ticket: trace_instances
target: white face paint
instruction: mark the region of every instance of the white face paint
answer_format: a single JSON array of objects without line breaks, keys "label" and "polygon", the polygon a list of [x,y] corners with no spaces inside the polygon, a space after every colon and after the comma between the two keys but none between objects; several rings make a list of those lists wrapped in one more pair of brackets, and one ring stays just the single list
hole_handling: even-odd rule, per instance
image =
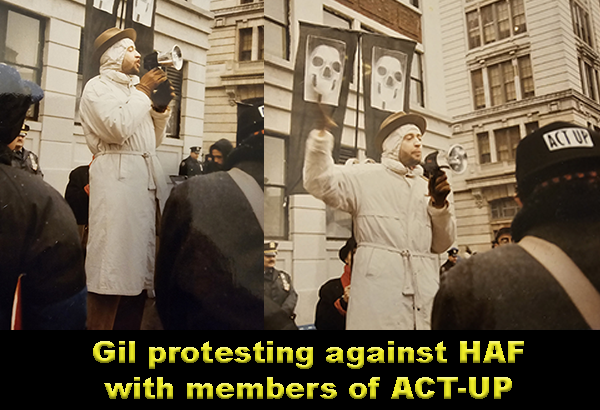
[{"label": "white face paint", "polygon": [[313,49],[306,62],[305,91],[305,100],[318,102],[321,95],[321,102],[330,105],[338,106],[339,94],[341,84],[343,68],[343,63],[340,56],[340,52],[334,47],[322,44]]},{"label": "white face paint", "polygon": [[402,63],[398,58],[388,55],[383,55],[374,63],[371,78],[371,105],[375,108],[393,112],[402,111],[404,107],[404,71]]}]

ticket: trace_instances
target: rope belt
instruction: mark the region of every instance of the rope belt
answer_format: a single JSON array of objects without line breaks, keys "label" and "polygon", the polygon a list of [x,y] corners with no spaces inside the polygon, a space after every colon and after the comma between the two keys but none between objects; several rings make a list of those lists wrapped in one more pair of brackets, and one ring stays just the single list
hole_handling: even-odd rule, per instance
[{"label": "rope belt", "polygon": [[111,154],[140,156],[144,158],[146,164],[149,171],[148,188],[150,190],[156,190],[157,188],[155,180],[155,169],[153,161],[156,155],[148,152],[134,151],[117,150],[115,151],[105,151],[96,153],[94,157]]},{"label": "rope belt", "polygon": [[360,247],[362,246],[380,249],[399,254],[402,258],[405,273],[402,294],[406,296],[413,295],[415,294],[415,283],[416,273],[413,268],[412,263],[412,258],[416,257],[419,258],[425,258],[433,260],[436,260],[436,256],[430,253],[415,252],[407,249],[399,249],[384,245],[372,243],[362,242],[357,245]]}]

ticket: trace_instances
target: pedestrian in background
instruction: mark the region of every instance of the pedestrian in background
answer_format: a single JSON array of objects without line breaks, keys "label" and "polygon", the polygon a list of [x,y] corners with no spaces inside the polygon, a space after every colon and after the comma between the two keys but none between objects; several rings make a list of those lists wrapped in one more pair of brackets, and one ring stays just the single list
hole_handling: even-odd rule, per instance
[{"label": "pedestrian in background", "polygon": [[330,279],[319,288],[319,299],[317,303],[315,317],[315,326],[317,330],[345,330],[347,309],[350,293],[350,289],[352,265],[352,259],[357,247],[356,240],[352,237],[346,241],[343,247],[339,250],[338,255],[340,259],[344,264],[344,269],[341,277]]}]

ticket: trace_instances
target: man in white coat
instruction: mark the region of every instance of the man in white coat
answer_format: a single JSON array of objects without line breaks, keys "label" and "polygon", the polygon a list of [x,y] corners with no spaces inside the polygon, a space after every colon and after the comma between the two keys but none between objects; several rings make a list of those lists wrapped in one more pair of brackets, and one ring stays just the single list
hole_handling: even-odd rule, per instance
[{"label": "man in white coat", "polygon": [[324,130],[312,130],[307,139],[304,168],[304,185],[307,191],[330,206],[350,213],[353,217],[354,233],[358,246],[354,260],[352,280],[352,296],[349,300],[346,329],[430,329],[430,319],[433,300],[439,286],[438,259],[436,254],[445,252],[453,243],[456,235],[455,220],[452,209],[446,198],[451,191],[445,173],[428,182],[423,176],[423,169],[419,166],[422,155],[422,137],[426,129],[426,119],[414,114],[394,113],[383,122],[376,138],[376,145],[383,151],[381,164],[360,164],[347,167],[336,166],[331,155],[334,142],[331,134]]},{"label": "man in white coat", "polygon": [[153,289],[156,237],[157,208],[162,209],[168,196],[166,181],[156,154],[156,147],[162,143],[170,112],[166,106],[157,106],[150,97],[158,85],[166,80],[166,75],[158,68],[149,72],[139,80],[140,56],[135,47],[136,32],[132,29],[110,28],[96,38],[94,58],[100,59],[100,74],[87,83],[82,95],[80,108],[82,124],[88,146],[95,156],[89,170],[90,182],[89,231],[86,264],[88,295],[88,329],[139,329],[147,291]]}]

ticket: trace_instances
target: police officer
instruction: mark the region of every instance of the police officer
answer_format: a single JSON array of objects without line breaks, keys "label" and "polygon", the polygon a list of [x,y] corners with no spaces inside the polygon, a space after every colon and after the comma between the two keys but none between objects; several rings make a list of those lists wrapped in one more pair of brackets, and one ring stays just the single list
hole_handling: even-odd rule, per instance
[{"label": "police officer", "polygon": [[448,259],[440,268],[440,275],[441,275],[448,270],[456,265],[458,258],[458,249],[454,247],[453,247],[447,251],[448,255]]},{"label": "police officer", "polygon": [[18,168],[23,169],[36,175],[44,176],[39,166],[39,161],[37,155],[30,151],[24,148],[24,141],[30,128],[27,124],[24,124],[20,133],[8,146],[13,152],[11,163],[12,166]]},{"label": "police officer", "polygon": [[294,310],[297,302],[298,296],[293,288],[290,275],[275,268],[278,244],[275,242],[269,242],[264,244],[264,282],[265,304],[265,330],[297,330],[294,320],[296,316]]},{"label": "police officer", "polygon": [[202,166],[199,160],[201,151],[200,147],[195,146],[190,148],[190,155],[181,162],[179,169],[179,176],[185,176],[190,177],[202,174]]}]

